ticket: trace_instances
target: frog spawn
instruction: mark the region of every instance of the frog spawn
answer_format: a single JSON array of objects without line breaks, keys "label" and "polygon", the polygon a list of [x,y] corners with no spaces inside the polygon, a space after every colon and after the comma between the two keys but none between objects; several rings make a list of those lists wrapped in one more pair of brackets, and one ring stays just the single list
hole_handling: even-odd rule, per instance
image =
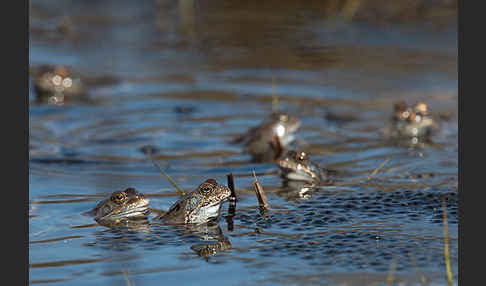
[{"label": "frog spawn", "polygon": [[[392,259],[397,259],[398,271],[412,267],[410,255],[414,256],[418,267],[425,268],[438,261],[443,261],[442,220],[442,199],[446,202],[447,217],[450,230],[458,225],[457,205],[457,191],[443,191],[436,189],[429,190],[402,190],[386,193],[382,192],[342,193],[322,193],[310,200],[302,201],[298,204],[283,211],[267,212],[264,216],[257,210],[240,211],[234,218],[235,224],[246,229],[254,229],[254,233],[248,235],[251,240],[258,241],[256,248],[262,258],[276,256],[298,257],[318,266],[338,267],[345,271],[353,271],[361,269],[372,269],[378,271],[388,271]],[[425,221],[437,227],[437,236],[422,237],[419,225]],[[397,230],[396,225],[418,225],[407,229]],[[453,248],[452,257],[457,257],[457,249]]]}]

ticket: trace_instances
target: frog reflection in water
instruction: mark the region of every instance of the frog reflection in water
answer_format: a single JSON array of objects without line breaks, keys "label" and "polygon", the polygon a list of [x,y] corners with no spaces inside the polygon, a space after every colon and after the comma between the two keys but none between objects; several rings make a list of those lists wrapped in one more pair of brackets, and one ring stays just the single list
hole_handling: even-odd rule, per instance
[{"label": "frog reflection in water", "polygon": [[394,112],[392,118],[391,135],[394,136],[413,137],[413,138],[430,136],[437,131],[439,127],[436,121],[431,116],[427,104],[420,102],[416,104],[412,107],[408,107],[405,102],[401,101],[394,105]]},{"label": "frog reflection in water", "polygon": [[225,251],[231,248],[231,244],[228,238],[224,236],[224,234],[217,222],[212,221],[207,223],[201,224],[192,224],[186,225],[183,233],[188,233],[198,235],[200,238],[200,243],[192,245],[191,248],[199,256],[205,258],[207,261],[209,257],[221,252]]},{"label": "frog reflection in water", "polygon": [[88,213],[94,216],[95,221],[103,225],[114,225],[122,221],[130,219],[145,218],[149,211],[148,206],[150,200],[133,188],[128,188],[123,191],[116,191],[111,194],[110,197],[102,201],[95,206],[95,208]]},{"label": "frog reflection in water", "polygon": [[231,195],[231,191],[227,186],[219,184],[213,179],[208,179],[196,188],[197,189],[183,196],[169,208],[169,210],[158,218],[173,224],[196,224],[205,223],[219,216],[222,203],[229,199]]},{"label": "frog reflection in water", "polygon": [[39,67],[37,71],[34,72],[34,87],[36,94],[36,98],[38,102],[60,105],[71,99],[84,97],[85,93],[85,88],[80,78],[72,73],[70,69],[64,66],[58,66],[44,65]]},{"label": "frog reflection in water", "polygon": [[234,139],[231,143],[235,144],[239,143],[243,143],[245,152],[252,154],[254,161],[269,161],[278,158],[284,149],[288,147],[295,139],[295,135],[294,134],[301,125],[301,121],[296,117],[281,112],[279,113],[273,113],[271,117],[265,120],[259,125],[248,130],[248,132]]}]

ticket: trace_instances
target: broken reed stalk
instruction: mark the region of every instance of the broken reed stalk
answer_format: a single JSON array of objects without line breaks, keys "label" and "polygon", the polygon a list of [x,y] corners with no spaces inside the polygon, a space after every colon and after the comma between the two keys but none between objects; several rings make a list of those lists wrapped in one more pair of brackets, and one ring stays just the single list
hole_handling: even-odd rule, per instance
[{"label": "broken reed stalk", "polygon": [[225,216],[225,217],[227,224],[227,228],[229,232],[232,232],[234,229],[234,225],[233,218],[234,214],[229,214],[231,215]]},{"label": "broken reed stalk", "polygon": [[275,82],[275,76],[272,76],[272,88],[273,92],[272,97],[272,111],[274,114],[278,112],[278,101],[277,88]]},{"label": "broken reed stalk", "polygon": [[228,187],[231,191],[231,195],[229,199],[229,213],[233,215],[234,215],[236,206],[236,196],[234,182],[233,174],[231,173],[230,172],[227,176]]},{"label": "broken reed stalk", "polygon": [[378,172],[379,170],[383,168],[386,163],[391,159],[389,158],[388,158],[383,162],[374,170],[373,171],[368,177],[367,180],[371,180],[373,176],[375,176]]},{"label": "broken reed stalk", "polygon": [[446,268],[446,272],[449,286],[453,285],[453,277],[451,269],[450,256],[449,249],[448,228],[447,218],[446,209],[446,204],[444,198],[442,201],[443,225],[444,239],[444,253]]},{"label": "broken reed stalk", "polygon": [[256,176],[255,171],[253,171],[253,175],[255,179],[254,183],[255,189],[255,190],[259,204],[260,207],[265,209],[269,209],[270,206],[264,192],[263,188],[259,182]]},{"label": "broken reed stalk", "polygon": [[174,187],[179,191],[182,196],[186,194],[185,193],[175,182],[169,175],[164,172],[156,160],[153,156],[151,152],[147,152],[152,161],[155,166],[163,176],[165,176]]}]

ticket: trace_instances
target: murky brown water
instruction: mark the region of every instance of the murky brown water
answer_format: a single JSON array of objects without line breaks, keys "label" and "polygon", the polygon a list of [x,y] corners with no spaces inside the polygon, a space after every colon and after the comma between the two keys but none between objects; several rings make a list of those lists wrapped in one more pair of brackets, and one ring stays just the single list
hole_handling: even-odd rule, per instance
[{"label": "murky brown water", "polygon": [[[369,1],[308,1],[305,5],[282,1],[139,1],[30,1],[30,6],[30,68],[46,63],[69,65],[90,81],[88,93],[92,101],[55,106],[36,103],[33,88],[30,95],[29,258],[31,284],[75,285],[129,285],[159,285],[161,281],[187,285],[213,284],[222,285],[319,285],[385,285],[391,268],[395,279],[409,285],[420,285],[422,274],[430,285],[445,285],[441,200],[446,199],[453,274],[457,282],[457,181],[458,174],[456,1],[387,2]],[[202,229],[179,229],[163,225],[135,224],[129,229],[110,229],[96,224],[91,217],[82,214],[111,192],[131,186],[147,194],[152,208],[166,210],[179,195],[139,149],[148,144],[158,147],[157,159],[178,184],[189,191],[210,177],[226,183],[226,174],[233,172],[239,200],[232,224],[226,220],[227,206],[218,225]],[[274,163],[253,163],[240,146],[227,144],[232,137],[261,122],[271,111],[272,94],[277,91],[280,109],[297,114],[302,120],[297,142],[300,149],[309,153],[313,160],[338,172],[335,185],[316,188],[303,197],[298,186],[285,186]],[[433,112],[448,116],[431,142],[417,145],[386,140],[381,132],[390,118],[393,103],[401,98],[411,103],[420,100],[428,103]],[[252,187],[254,169],[274,210],[261,215]],[[199,255],[202,244],[218,244],[221,251],[205,259]],[[348,123],[327,120],[329,113],[350,115],[359,119]],[[370,181],[367,177],[386,159],[387,163]],[[99,77],[118,79],[100,83]]]}]

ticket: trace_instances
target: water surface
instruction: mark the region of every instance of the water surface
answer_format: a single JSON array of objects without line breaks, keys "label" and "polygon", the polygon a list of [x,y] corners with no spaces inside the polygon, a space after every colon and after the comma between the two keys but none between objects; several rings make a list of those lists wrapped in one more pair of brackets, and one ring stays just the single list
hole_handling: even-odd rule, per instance
[{"label": "water surface", "polygon": [[[421,14],[411,15],[412,6],[387,16],[369,4],[355,10],[310,1],[307,7],[273,1],[266,4],[229,1],[182,1],[173,1],[82,1],[30,1],[30,68],[46,63],[69,65],[85,77],[108,76],[119,78],[115,84],[89,86],[91,102],[50,106],[35,103],[33,88],[30,93],[29,234],[29,279],[31,284],[73,285],[118,285],[122,284],[159,285],[161,281],[174,284],[261,285],[385,285],[391,268],[395,279],[409,285],[420,285],[422,274],[430,285],[446,284],[441,201],[446,200],[452,268],[457,282],[457,179],[458,175],[457,98],[457,31],[453,4],[424,4]],[[111,192],[133,186],[148,196],[152,208],[167,210],[179,195],[139,149],[147,144],[158,147],[157,160],[181,187],[190,191],[209,177],[226,184],[226,175],[233,172],[239,200],[232,225],[226,220],[227,204],[216,229],[189,232],[160,224],[126,229],[111,229],[96,224],[90,216],[82,215]],[[335,185],[317,188],[305,194],[283,184],[273,163],[256,163],[238,146],[227,141],[263,120],[271,111],[272,95],[278,93],[279,109],[297,114],[303,123],[298,132],[298,146],[320,164],[339,171]],[[434,112],[448,115],[449,120],[441,122],[441,131],[430,143],[390,142],[382,135],[395,100],[426,101]],[[256,172],[274,209],[261,214],[252,187],[252,171]],[[190,247],[218,242],[224,237],[232,247],[205,259]],[[325,120],[329,112],[355,115],[359,120],[347,123]],[[385,166],[369,181],[368,176],[387,159]]]}]

